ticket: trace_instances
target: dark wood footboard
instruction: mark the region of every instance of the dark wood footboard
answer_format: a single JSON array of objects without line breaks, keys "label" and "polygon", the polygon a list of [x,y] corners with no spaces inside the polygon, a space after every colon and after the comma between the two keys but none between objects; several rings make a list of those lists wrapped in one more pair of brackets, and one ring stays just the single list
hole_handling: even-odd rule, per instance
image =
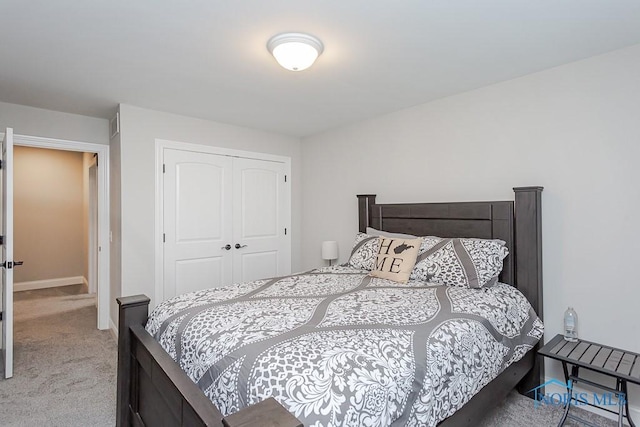
[{"label": "dark wood footboard", "polygon": [[143,295],[117,298],[119,306],[118,368],[117,387],[117,416],[116,425],[120,427],[138,426],[174,426],[245,427],[256,425],[267,427],[301,427],[302,423],[298,420],[272,398],[251,406],[225,418],[215,406],[171,358],[153,337],[148,334],[144,328],[148,315],[149,298]]}]

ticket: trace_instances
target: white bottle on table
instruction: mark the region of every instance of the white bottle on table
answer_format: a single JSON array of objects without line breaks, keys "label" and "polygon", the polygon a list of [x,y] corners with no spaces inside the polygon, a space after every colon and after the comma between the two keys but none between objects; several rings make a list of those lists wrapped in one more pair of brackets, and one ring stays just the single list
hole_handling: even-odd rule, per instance
[{"label": "white bottle on table", "polygon": [[572,307],[568,307],[564,314],[564,339],[571,342],[575,342],[578,340],[577,329],[577,315],[575,311]]}]

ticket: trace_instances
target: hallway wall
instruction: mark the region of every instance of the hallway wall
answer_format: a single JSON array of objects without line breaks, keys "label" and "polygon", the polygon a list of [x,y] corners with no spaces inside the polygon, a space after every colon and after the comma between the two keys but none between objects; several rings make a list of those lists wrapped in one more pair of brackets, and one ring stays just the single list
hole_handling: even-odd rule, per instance
[{"label": "hallway wall", "polygon": [[84,250],[83,177],[83,153],[16,146],[14,154],[14,233],[15,259],[24,261],[24,266],[15,269],[14,278],[18,289],[19,283],[84,277]]}]

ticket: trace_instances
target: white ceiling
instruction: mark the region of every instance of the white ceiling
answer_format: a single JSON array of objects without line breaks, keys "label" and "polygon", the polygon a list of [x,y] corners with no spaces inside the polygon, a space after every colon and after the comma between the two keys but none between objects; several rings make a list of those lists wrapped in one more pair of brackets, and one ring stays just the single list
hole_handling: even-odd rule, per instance
[{"label": "white ceiling", "polygon": [[[292,135],[303,136],[577,60],[640,42],[640,1],[636,0],[183,0],[0,0],[0,101],[100,117],[111,118],[118,102]],[[287,31],[308,32],[322,39],[326,49],[313,67],[297,74],[280,68],[264,46],[271,35]]]}]

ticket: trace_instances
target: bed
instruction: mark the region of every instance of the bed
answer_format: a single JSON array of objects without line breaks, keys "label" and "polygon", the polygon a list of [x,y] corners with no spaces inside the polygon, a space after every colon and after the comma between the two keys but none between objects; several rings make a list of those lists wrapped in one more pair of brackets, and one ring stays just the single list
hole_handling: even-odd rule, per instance
[{"label": "bed", "polygon": [[[454,426],[471,425],[516,386],[524,393],[542,383],[543,367],[535,353],[542,326],[534,314],[511,314],[511,319],[495,314],[484,327],[477,322],[473,299],[481,297],[497,306],[507,297],[516,299],[508,307],[525,306],[542,316],[541,233],[541,187],[515,188],[515,201],[446,203],[376,204],[374,195],[358,195],[360,232],[372,228],[415,235],[501,239],[509,251],[498,281],[516,286],[498,285],[482,290],[465,290],[460,288],[412,283],[397,288],[352,267],[336,267],[288,277],[252,282],[227,289],[203,291],[160,304],[149,318],[146,296],[120,297],[117,425],[194,425],[221,426],[278,425],[285,426],[310,425],[431,425]],[[455,321],[472,328],[470,335],[487,335],[484,354],[475,349],[457,354],[441,345],[452,333],[446,328]],[[447,380],[448,387],[424,385],[432,379],[424,373],[445,368],[455,373],[458,365],[478,365],[470,374],[458,375],[458,382]],[[503,345],[515,338],[517,328],[524,331],[525,341],[510,348]],[[323,360],[323,369],[314,368],[318,354],[327,354],[336,349],[341,349]],[[372,307],[387,305],[393,308],[372,318]],[[405,309],[415,313],[418,320],[399,319]],[[462,321],[444,317],[447,311],[462,313]],[[436,330],[424,334],[423,325],[430,322],[437,325]],[[221,331],[217,340],[211,339],[213,329]],[[238,313],[258,313],[252,320]],[[451,351],[454,358],[448,362],[443,355]],[[481,355],[468,362],[468,354]],[[495,359],[500,362],[492,365],[487,361]]]}]

